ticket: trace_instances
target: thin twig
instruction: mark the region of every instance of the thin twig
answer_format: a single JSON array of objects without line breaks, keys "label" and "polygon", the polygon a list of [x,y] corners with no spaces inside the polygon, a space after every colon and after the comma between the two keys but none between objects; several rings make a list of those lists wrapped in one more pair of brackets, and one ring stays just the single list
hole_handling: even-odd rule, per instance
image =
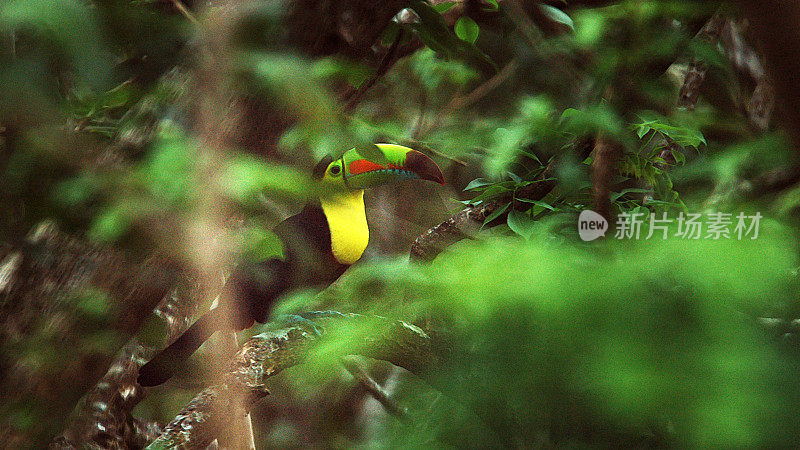
[{"label": "thin twig", "polygon": [[384,56],[372,77],[363,83],[355,90],[345,96],[347,103],[344,109],[345,112],[350,112],[362,99],[364,95],[380,78],[386,74],[391,66],[404,35],[404,30],[401,28],[398,32],[396,37]]},{"label": "thin twig", "polygon": [[511,10],[507,16],[522,35],[527,39],[533,50],[540,48],[542,40],[541,33],[518,0],[506,0],[503,4],[508,6]]},{"label": "thin twig", "polygon": [[[435,115],[434,119],[429,125],[425,126],[420,125],[414,135],[416,137],[426,135],[440,126],[441,122],[441,118],[446,117],[458,110],[466,107],[480,100],[498,87],[514,73],[518,65],[516,60],[511,60],[496,74],[465,95],[454,97],[443,109],[440,113]],[[425,121],[421,116],[420,124]]]},{"label": "thin twig", "polygon": [[516,60],[511,60],[495,75],[464,96],[454,98],[447,106],[445,111],[461,109],[474,103],[487,95],[510,77],[518,67]]},{"label": "thin twig", "polygon": [[361,366],[356,360],[351,357],[342,357],[341,362],[345,369],[353,376],[355,380],[369,392],[372,397],[376,400],[391,414],[396,417],[403,419],[407,418],[407,409],[399,406],[395,401],[391,399],[389,395]]},{"label": "thin twig", "polygon": [[173,4],[179,12],[189,20],[194,26],[199,26],[199,22],[193,14],[186,7],[181,0],[172,0]]},{"label": "thin twig", "polygon": [[424,151],[424,152],[429,154],[433,154],[448,160],[464,167],[468,166],[467,162],[443,153],[417,140],[413,139],[406,139],[404,140],[400,140],[400,144],[405,146]]}]

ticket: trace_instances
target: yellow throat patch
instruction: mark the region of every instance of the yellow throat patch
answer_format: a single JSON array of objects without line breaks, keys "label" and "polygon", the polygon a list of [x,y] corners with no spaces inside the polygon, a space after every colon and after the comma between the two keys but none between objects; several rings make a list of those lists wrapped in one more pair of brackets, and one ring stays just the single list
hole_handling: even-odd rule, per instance
[{"label": "yellow throat patch", "polygon": [[327,199],[321,199],[321,205],[329,225],[331,238],[331,249],[336,260],[343,264],[353,264],[361,257],[368,244],[369,238],[369,231],[366,218],[365,207],[363,199],[364,191],[360,190],[350,193],[341,194]]}]

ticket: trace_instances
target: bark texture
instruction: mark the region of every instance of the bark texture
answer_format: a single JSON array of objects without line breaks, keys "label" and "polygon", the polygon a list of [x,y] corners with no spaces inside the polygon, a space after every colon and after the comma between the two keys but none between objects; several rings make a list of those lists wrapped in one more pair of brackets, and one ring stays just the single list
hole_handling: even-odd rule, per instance
[{"label": "bark texture", "polygon": [[313,346],[332,334],[336,337],[338,328],[345,325],[351,333],[354,325],[360,330],[370,330],[347,340],[352,344],[351,353],[387,361],[413,372],[418,372],[431,365],[435,365],[436,358],[433,354],[431,340],[422,330],[405,322],[378,317],[369,317],[356,314],[343,314],[332,312],[310,313],[294,324],[274,332],[260,334],[246,341],[234,358],[229,368],[217,383],[205,389],[188,404],[165,429],[163,434],[147,448],[152,449],[183,448],[204,448],[216,438],[216,434],[226,432],[226,424],[235,421],[241,398],[248,409],[255,401],[269,394],[265,384],[268,379],[285,369],[303,362]]}]

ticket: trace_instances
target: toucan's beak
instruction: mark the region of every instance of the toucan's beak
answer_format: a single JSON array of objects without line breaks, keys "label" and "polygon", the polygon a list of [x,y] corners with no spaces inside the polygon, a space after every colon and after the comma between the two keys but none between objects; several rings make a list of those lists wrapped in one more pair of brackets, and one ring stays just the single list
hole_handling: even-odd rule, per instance
[{"label": "toucan's beak", "polygon": [[396,181],[418,178],[444,184],[444,179],[441,170],[432,159],[420,152],[407,147],[391,144],[376,144],[376,146],[384,156],[385,164],[380,164],[364,157],[355,149],[351,149],[342,156],[344,167],[344,182],[350,189],[364,189]]},{"label": "toucan's beak", "polygon": [[406,154],[406,158],[403,167],[404,169],[416,174],[420,179],[432,181],[444,185],[444,180],[442,172],[436,163],[428,156],[416,150],[411,150]]}]

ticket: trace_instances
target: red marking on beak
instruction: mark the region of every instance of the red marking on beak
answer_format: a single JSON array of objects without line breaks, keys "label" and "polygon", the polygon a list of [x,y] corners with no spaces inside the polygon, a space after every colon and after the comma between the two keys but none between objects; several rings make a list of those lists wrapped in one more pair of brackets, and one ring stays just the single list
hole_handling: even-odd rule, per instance
[{"label": "red marking on beak", "polygon": [[[404,166],[388,163],[388,169],[392,169],[407,171],[415,173],[419,178],[436,182],[444,185],[444,179],[441,171],[437,165],[427,156],[417,151],[411,151],[407,154]],[[350,175],[357,175],[369,172],[381,170],[386,170],[387,167],[365,159],[360,159],[350,162],[348,168]]]},{"label": "red marking on beak", "polygon": [[372,171],[385,169],[385,167],[371,161],[363,159],[352,161],[349,165],[349,171],[351,175],[356,175]]}]

